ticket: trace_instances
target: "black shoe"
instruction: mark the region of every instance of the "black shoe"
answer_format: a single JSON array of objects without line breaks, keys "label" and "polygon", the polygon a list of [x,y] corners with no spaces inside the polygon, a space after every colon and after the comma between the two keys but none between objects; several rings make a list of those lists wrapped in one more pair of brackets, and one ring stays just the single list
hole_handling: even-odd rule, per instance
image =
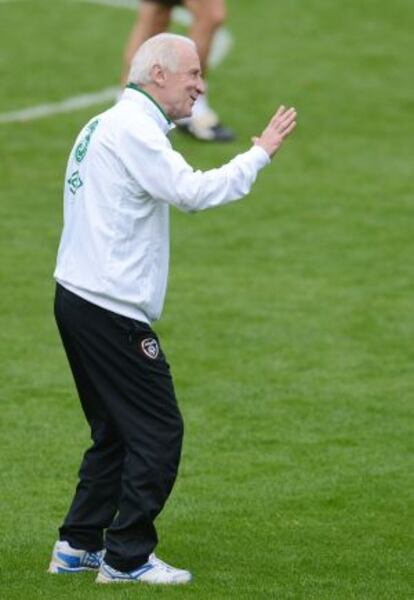
[{"label": "black shoe", "polygon": [[198,140],[213,142],[230,142],[236,139],[235,132],[219,123],[213,125],[205,126],[193,121],[188,124],[181,124],[177,125],[178,129],[183,132],[190,135]]}]

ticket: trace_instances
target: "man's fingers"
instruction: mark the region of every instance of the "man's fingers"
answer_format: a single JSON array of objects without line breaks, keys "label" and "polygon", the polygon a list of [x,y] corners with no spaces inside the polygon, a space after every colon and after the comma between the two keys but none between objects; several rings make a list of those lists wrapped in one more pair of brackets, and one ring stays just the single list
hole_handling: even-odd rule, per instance
[{"label": "man's fingers", "polygon": [[259,138],[252,137],[252,143],[257,143],[264,148],[271,158],[275,154],[283,141],[292,131],[295,127],[297,114],[294,107],[287,108],[283,105],[281,105]]},{"label": "man's fingers", "polygon": [[293,107],[292,107],[284,113],[282,117],[282,119],[286,119],[291,117],[292,115],[296,115],[296,109]]},{"label": "man's fingers", "polygon": [[284,117],[284,116],[292,111],[296,111],[295,110],[293,107],[287,108],[283,105],[281,105],[278,109],[277,111],[272,118],[271,121],[272,122],[276,120]]},{"label": "man's fingers", "polygon": [[279,121],[282,122],[290,121],[293,119],[292,118],[296,117],[296,111],[293,107],[291,108],[285,112],[279,117]]},{"label": "man's fingers", "polygon": [[285,129],[282,135],[283,135],[283,138],[287,137],[295,127],[296,125],[296,121],[292,121],[289,126]]},{"label": "man's fingers", "polygon": [[270,122],[271,123],[272,123],[282,115],[286,109],[284,105],[281,105],[278,109],[277,111],[272,118]]},{"label": "man's fingers", "polygon": [[296,113],[296,109],[292,108],[287,111],[276,121],[273,124],[274,129],[278,132],[284,132],[296,118],[297,114]]}]

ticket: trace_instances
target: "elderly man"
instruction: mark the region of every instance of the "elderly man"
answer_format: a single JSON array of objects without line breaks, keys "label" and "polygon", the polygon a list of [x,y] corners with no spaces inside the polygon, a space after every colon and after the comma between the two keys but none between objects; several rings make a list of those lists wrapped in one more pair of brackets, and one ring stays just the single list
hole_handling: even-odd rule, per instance
[{"label": "elderly man", "polygon": [[193,104],[204,89],[199,60],[194,43],[185,37],[162,33],[143,44],[134,58],[127,87],[120,101],[107,111],[91,119],[76,140],[68,161],[64,195],[64,224],[55,273],[56,282],[55,316],[93,442],[82,462],[76,492],[54,548],[49,572],[61,573],[98,569],[97,582],[105,583],[130,581],[166,584],[185,583],[191,579],[190,572],[170,567],[154,555],[157,538],[154,521],[166,502],[175,481],[180,457],[183,431],[182,419],[176,401],[170,369],[151,324],[160,317],[167,285],[169,248],[169,206],[174,205],[186,211],[202,210],[240,199],[248,193],[260,169],[266,165],[295,126],[295,110],[281,107],[251,148],[220,168],[204,172],[194,171],[172,147],[167,137],[173,119],[190,115]]}]

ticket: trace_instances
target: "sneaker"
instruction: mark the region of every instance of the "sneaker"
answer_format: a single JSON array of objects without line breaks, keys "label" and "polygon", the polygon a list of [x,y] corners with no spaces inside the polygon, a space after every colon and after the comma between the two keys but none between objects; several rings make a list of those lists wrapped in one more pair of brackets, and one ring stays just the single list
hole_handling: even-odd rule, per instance
[{"label": "sneaker", "polygon": [[235,135],[233,131],[221,124],[216,113],[213,110],[209,109],[203,113],[193,117],[187,121],[185,119],[181,122],[177,123],[179,129],[185,133],[189,134],[197,140],[217,142],[229,142],[235,140]]},{"label": "sneaker", "polygon": [[194,138],[200,141],[219,142],[229,142],[234,141],[236,137],[233,131],[219,123],[213,126],[203,127],[193,122],[186,124],[181,124],[177,125],[178,129],[184,133],[190,135]]},{"label": "sneaker", "polygon": [[131,572],[121,572],[109,566],[103,561],[100,567],[96,582],[99,583],[116,583],[141,582],[151,584],[183,584],[191,581],[192,577],[191,572],[184,570],[175,568],[158,559],[155,554],[151,554],[147,562]]},{"label": "sneaker", "polygon": [[72,548],[67,541],[57,541],[54,547],[50,564],[48,570],[49,573],[59,574],[62,573],[75,573],[85,571],[98,570],[103,560],[104,550],[92,552]]}]

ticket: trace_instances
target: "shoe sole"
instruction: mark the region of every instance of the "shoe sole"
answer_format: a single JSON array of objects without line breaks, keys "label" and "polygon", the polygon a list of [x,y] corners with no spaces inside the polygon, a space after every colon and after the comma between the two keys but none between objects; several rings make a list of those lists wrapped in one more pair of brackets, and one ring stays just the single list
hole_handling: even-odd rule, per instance
[{"label": "shoe sole", "polygon": [[96,583],[101,584],[127,583],[134,583],[134,584],[138,583],[150,585],[182,585],[191,582],[192,578],[186,579],[182,581],[160,582],[153,582],[147,581],[140,579],[118,579],[105,577],[102,573],[98,573],[98,575],[95,581]]},{"label": "shoe sole", "polygon": [[177,129],[184,134],[191,137],[196,140],[201,142],[214,143],[227,143],[235,141],[236,137],[234,134],[224,135],[223,136],[212,134],[203,134],[196,131],[191,128],[191,126],[178,125]]},{"label": "shoe sole", "polygon": [[93,571],[97,572],[98,568],[84,567],[70,568],[66,567],[59,563],[52,561],[49,566],[47,572],[53,574],[64,574],[77,573],[87,571]]}]

